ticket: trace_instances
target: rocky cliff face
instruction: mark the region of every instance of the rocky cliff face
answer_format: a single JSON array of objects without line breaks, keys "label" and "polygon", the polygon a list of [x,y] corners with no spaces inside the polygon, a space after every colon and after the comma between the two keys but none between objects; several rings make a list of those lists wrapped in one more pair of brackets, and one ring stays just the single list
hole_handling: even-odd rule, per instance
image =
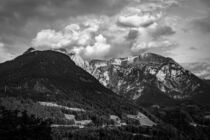
[{"label": "rocky cliff face", "polygon": [[163,57],[155,54],[150,53],[146,53],[139,56],[129,57],[128,58],[112,59],[107,61],[103,60],[92,60],[90,63],[90,73],[96,78],[105,86],[111,89],[118,94],[122,95],[129,98],[133,100],[137,100],[144,94],[146,89],[151,88],[158,90],[166,95],[171,98],[176,99],[185,99],[199,92],[199,90],[201,87],[201,80],[194,75],[190,72],[184,69],[172,59]]}]

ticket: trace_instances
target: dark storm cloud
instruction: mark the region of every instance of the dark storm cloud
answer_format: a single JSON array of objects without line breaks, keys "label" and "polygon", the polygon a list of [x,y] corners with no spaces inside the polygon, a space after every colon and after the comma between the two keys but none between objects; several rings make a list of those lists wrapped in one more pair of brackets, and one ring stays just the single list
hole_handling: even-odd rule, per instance
[{"label": "dark storm cloud", "polygon": [[0,26],[1,34],[18,34],[22,30],[21,27],[25,27],[24,26],[28,21],[36,19],[39,21],[52,22],[55,20],[61,19],[65,19],[69,17],[74,16],[89,14],[105,14],[109,15],[113,14],[126,4],[126,0],[0,0]]},{"label": "dark storm cloud", "polygon": [[210,6],[210,1],[208,0],[201,0],[201,2],[202,2],[208,6]]},{"label": "dark storm cloud", "polygon": [[172,35],[176,33],[171,27],[167,26],[158,26],[160,27],[156,28],[156,30],[152,32],[152,36],[155,38],[158,38],[162,36],[168,36]]},{"label": "dark storm cloud", "polygon": [[194,20],[193,23],[193,27],[199,30],[203,33],[210,33],[210,14],[208,17]]},{"label": "dark storm cloud", "polygon": [[[208,14],[209,15],[203,18],[196,19],[192,21],[193,28],[197,29],[203,33],[210,33],[210,9],[206,10],[206,11]],[[210,5],[210,0],[200,0],[208,9]]]},{"label": "dark storm cloud", "polygon": [[0,15],[1,33],[3,29],[3,32],[11,32],[15,33],[15,32],[18,28],[16,27],[24,26],[24,25],[29,18],[32,18],[36,16],[40,17],[40,13],[38,13],[37,8],[42,5],[46,5],[47,3],[47,1],[37,0],[1,0],[0,3],[1,7],[0,8]]},{"label": "dark storm cloud", "polygon": [[193,46],[192,47],[191,45],[190,50],[197,50],[197,48]]},{"label": "dark storm cloud", "polygon": [[54,17],[59,18],[58,15],[65,14],[61,16],[73,16],[82,14],[86,14],[90,13],[99,14],[104,12],[106,14],[113,14],[114,11],[118,9],[124,5],[126,1],[124,0],[0,0],[0,17],[1,21],[3,20],[14,19],[23,18],[27,18],[31,17],[31,18],[35,17],[54,18]]},{"label": "dark storm cloud", "polygon": [[126,36],[127,40],[133,40],[137,38],[139,34],[138,30],[130,30],[127,37]]}]

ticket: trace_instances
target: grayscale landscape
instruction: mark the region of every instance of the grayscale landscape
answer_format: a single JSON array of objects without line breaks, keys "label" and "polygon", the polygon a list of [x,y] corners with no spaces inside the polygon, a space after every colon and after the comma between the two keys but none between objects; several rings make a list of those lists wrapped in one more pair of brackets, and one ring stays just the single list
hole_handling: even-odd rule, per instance
[{"label": "grayscale landscape", "polygon": [[0,140],[210,140],[210,49],[210,15],[210,0],[58,0],[0,0]]}]

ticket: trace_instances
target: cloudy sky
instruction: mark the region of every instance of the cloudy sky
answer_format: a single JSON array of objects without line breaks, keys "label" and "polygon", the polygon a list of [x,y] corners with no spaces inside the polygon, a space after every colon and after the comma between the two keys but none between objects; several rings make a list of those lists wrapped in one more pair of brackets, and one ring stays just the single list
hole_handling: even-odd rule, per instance
[{"label": "cloudy sky", "polygon": [[23,53],[27,48],[32,47],[39,49],[48,49],[65,48],[78,54],[87,59],[106,59],[114,57],[120,57],[136,55],[145,52],[151,52],[172,58],[184,66],[203,78],[210,78],[210,7],[210,0],[0,0],[0,62],[3,62]]}]

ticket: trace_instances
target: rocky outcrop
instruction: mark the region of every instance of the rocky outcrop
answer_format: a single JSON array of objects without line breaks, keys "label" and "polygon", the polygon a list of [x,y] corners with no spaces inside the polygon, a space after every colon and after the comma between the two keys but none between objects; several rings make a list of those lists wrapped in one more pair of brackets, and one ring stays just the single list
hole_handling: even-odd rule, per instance
[{"label": "rocky outcrop", "polygon": [[192,96],[194,94],[198,93],[201,86],[201,80],[194,75],[190,72],[184,69],[178,64],[170,58],[163,57],[155,54],[150,53],[146,53],[139,56],[130,57],[126,58],[113,59],[105,61],[106,60],[92,60],[90,63],[90,73],[96,78],[105,86],[111,89],[118,94],[128,97],[133,100],[136,100],[141,97],[144,93],[146,88],[150,87],[158,89],[163,93],[169,97],[175,99],[185,99]]}]

